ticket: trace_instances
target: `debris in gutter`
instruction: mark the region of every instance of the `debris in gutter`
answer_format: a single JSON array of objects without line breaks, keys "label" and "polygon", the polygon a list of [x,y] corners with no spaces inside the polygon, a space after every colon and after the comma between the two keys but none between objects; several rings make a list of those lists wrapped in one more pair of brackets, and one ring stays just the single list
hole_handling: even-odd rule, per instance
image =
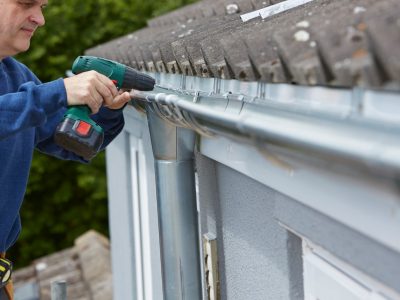
[{"label": "debris in gutter", "polygon": [[226,7],[226,11],[228,15],[230,15],[234,14],[239,13],[239,8],[237,4],[228,4]]},{"label": "debris in gutter", "polygon": [[309,40],[310,39],[310,35],[307,31],[303,30],[298,30],[300,31],[297,31],[294,35],[295,40],[299,42],[305,42]]}]

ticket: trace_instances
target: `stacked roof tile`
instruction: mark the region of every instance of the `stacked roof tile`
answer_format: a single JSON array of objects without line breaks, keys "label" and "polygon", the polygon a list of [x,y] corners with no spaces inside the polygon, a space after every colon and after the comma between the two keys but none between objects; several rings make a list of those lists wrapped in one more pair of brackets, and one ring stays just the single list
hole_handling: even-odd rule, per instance
[{"label": "stacked roof tile", "polygon": [[244,22],[239,18],[242,14],[275,4],[283,1],[240,0],[233,1],[223,0],[204,0],[150,20],[147,27],[88,50],[87,54],[100,56],[118,61],[144,71],[191,75],[193,76],[268,82],[348,87],[353,86],[398,89],[400,81],[400,2],[396,0],[355,0],[349,1],[315,0],[303,5],[263,19],[257,18]]},{"label": "stacked roof tile", "polygon": [[68,299],[83,300],[95,299],[98,300],[112,300],[112,277],[111,268],[110,247],[108,239],[96,232],[91,230],[76,239],[74,247],[63,250],[35,260],[30,266],[17,270],[13,274],[13,279],[16,292],[16,299],[33,299],[50,300],[51,296],[51,283],[54,281],[66,281]]}]

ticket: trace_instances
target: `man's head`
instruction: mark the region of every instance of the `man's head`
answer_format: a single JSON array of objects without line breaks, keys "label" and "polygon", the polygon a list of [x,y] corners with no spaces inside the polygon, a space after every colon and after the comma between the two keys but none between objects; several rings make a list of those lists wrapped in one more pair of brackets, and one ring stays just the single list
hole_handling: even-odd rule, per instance
[{"label": "man's head", "polygon": [[30,45],[30,40],[34,32],[39,26],[43,26],[45,22],[42,11],[49,1],[45,0],[0,0],[0,59],[28,50]]}]

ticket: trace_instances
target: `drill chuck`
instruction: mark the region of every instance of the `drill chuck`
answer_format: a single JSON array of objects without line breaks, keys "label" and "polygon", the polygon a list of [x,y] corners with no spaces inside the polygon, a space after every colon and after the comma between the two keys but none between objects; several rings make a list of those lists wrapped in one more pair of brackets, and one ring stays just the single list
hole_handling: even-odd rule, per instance
[{"label": "drill chuck", "polygon": [[154,89],[155,81],[155,79],[150,76],[146,74],[140,73],[132,68],[126,66],[125,68],[125,72],[123,80],[121,87],[123,89],[135,89],[143,91],[150,91]]}]

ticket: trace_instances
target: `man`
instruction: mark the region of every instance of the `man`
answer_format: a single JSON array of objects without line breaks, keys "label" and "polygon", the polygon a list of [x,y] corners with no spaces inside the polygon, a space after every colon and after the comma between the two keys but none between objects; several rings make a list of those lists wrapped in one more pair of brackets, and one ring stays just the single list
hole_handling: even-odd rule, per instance
[{"label": "man", "polygon": [[[69,78],[56,80],[42,84],[28,68],[11,57],[18,53],[28,50],[31,38],[37,28],[46,24],[42,11],[47,4],[48,0],[0,0],[0,177],[0,252],[4,257],[4,252],[15,242],[21,229],[19,211],[25,191],[34,148],[63,159],[77,160],[84,162],[82,158],[61,148],[54,143],[53,136],[56,127],[62,118],[67,106],[74,105],[88,105],[94,114],[93,118],[105,131],[105,140],[103,148],[121,131],[124,122],[121,108],[130,100],[129,92],[119,94],[114,84],[109,78],[93,71],[83,73]],[[0,299],[12,299],[12,287],[10,282],[6,287],[0,290]]]}]

